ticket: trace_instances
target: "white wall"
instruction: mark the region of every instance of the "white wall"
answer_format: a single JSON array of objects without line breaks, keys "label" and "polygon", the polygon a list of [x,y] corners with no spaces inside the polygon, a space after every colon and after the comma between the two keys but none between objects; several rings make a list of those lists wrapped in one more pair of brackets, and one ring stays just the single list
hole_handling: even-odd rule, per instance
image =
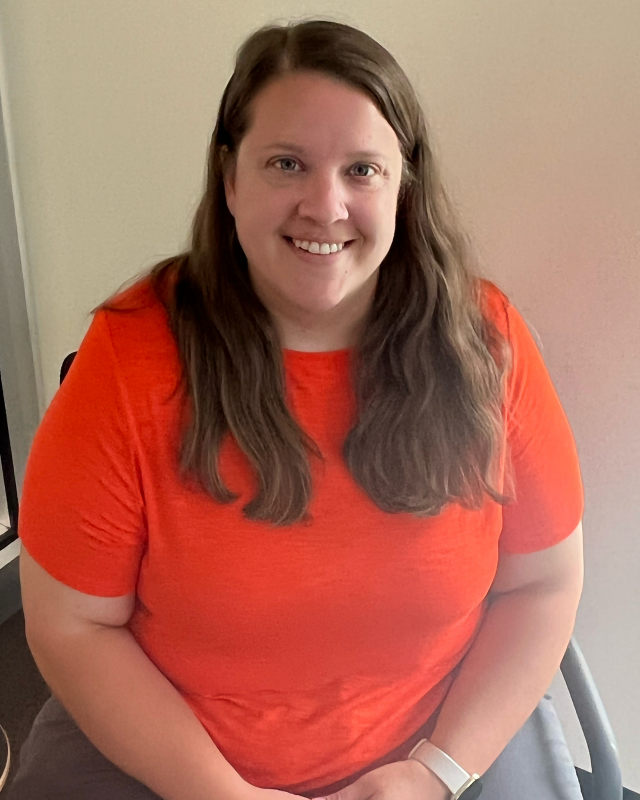
[{"label": "white wall", "polygon": [[[363,27],[396,55],[423,96],[451,186],[478,245],[486,270],[510,295],[539,333],[547,361],[577,437],[586,488],[586,586],[576,631],[601,692],[621,747],[626,785],[640,791],[640,692],[635,678],[640,660],[639,518],[640,404],[640,222],[640,4],[635,0],[430,0],[297,2],[140,0],[90,4],[82,0],[5,0],[0,7],[8,119],[24,237],[24,257],[32,287],[34,351],[41,355],[43,409],[55,391],[60,362],[79,342],[89,322],[88,311],[128,277],[182,246],[202,185],[206,149],[220,95],[231,70],[234,50],[250,29],[274,18],[322,14]],[[580,765],[589,766],[574,724],[562,705],[571,745]]]}]

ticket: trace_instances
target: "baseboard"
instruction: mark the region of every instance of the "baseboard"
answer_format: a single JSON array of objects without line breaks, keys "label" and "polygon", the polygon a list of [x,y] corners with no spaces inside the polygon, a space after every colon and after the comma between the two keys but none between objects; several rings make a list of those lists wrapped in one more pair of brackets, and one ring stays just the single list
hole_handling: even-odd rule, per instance
[{"label": "baseboard", "polygon": [[22,606],[19,573],[19,555],[0,568],[0,625],[20,610]]},{"label": "baseboard", "polygon": [[16,558],[21,553],[21,542],[13,532],[11,536],[7,536],[8,532],[4,532],[0,537],[0,569]]}]

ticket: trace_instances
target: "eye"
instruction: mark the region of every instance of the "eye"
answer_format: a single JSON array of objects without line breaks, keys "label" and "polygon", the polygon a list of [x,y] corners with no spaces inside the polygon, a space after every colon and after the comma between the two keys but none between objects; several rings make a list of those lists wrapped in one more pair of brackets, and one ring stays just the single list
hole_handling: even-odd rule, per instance
[{"label": "eye", "polygon": [[281,166],[279,167],[280,171],[292,172],[296,171],[295,168],[297,166],[297,162],[294,159],[287,157],[275,160],[274,164],[280,164]]},{"label": "eye", "polygon": [[[356,164],[353,168],[355,177],[362,178],[368,178],[372,177],[375,173],[375,168],[371,165],[362,163],[360,164]],[[367,174],[363,172],[367,170],[371,170],[371,173]]]}]

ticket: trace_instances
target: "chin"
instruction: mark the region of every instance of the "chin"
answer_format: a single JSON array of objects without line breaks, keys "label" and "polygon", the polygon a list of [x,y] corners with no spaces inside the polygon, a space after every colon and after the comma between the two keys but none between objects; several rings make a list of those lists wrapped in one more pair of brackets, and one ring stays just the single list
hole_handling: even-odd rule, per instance
[{"label": "chin", "polygon": [[329,313],[338,307],[343,299],[343,296],[324,296],[326,297],[317,298],[310,302],[308,297],[303,299],[291,298],[291,302],[303,312],[310,315],[319,314],[325,314]]}]

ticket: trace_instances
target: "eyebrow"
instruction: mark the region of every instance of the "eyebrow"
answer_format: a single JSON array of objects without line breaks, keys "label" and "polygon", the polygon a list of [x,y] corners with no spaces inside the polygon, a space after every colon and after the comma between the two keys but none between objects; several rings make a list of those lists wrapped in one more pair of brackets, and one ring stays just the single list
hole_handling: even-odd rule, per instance
[{"label": "eyebrow", "polygon": [[[260,152],[265,152],[273,150],[286,151],[302,155],[306,152],[304,147],[288,142],[276,142],[263,148]],[[373,160],[382,159],[387,160],[384,154],[374,151],[357,151],[347,154],[347,158],[352,159],[360,159]]]}]

